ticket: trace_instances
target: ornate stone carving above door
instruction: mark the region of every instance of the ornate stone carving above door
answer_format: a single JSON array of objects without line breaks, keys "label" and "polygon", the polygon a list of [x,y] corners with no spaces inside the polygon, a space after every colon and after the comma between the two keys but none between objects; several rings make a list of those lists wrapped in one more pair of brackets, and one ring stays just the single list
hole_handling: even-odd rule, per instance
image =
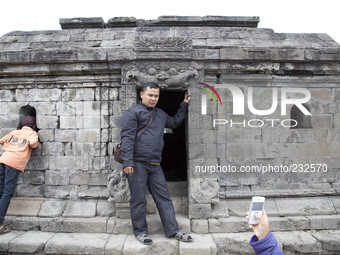
[{"label": "ornate stone carving above door", "polygon": [[156,61],[142,61],[138,62],[134,62],[123,66],[122,71],[122,83],[127,84],[131,83],[132,84],[140,85],[146,82],[154,82],[158,84],[163,88],[184,88],[188,87],[191,80],[200,80],[203,75],[203,70],[198,70],[194,67],[197,65],[193,62],[165,61],[158,62]]}]

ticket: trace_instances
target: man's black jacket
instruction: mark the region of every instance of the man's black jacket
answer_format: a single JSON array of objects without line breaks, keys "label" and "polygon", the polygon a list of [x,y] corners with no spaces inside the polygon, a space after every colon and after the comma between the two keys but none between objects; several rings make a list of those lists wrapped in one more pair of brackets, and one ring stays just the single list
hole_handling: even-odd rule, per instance
[{"label": "man's black jacket", "polygon": [[[161,162],[161,156],[164,144],[163,138],[164,134],[164,128],[175,128],[179,127],[186,116],[188,107],[188,103],[183,101],[180,105],[179,109],[174,117],[170,116],[162,110],[158,108],[150,109],[145,106],[142,102],[129,108],[123,115],[121,119],[121,132],[122,150],[123,168],[130,166],[134,166],[134,161]],[[151,119],[153,114],[153,110],[158,110],[152,123],[141,135],[136,138],[137,133],[147,125]]]}]

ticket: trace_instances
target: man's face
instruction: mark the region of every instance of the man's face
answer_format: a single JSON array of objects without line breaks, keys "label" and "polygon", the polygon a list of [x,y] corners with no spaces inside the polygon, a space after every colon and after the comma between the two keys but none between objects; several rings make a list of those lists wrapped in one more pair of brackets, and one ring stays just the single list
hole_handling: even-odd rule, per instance
[{"label": "man's face", "polygon": [[153,88],[147,87],[145,91],[141,91],[140,94],[141,100],[142,98],[142,102],[146,107],[150,107],[152,108],[156,106],[159,99],[160,90],[158,87],[157,89]]}]

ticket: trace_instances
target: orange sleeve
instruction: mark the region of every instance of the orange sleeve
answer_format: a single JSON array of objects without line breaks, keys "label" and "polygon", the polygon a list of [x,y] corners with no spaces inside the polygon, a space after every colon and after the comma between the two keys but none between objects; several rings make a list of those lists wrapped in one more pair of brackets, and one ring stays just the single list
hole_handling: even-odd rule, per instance
[{"label": "orange sleeve", "polygon": [[0,144],[3,145],[8,137],[9,137],[10,134],[5,135],[3,138],[0,139]]},{"label": "orange sleeve", "polygon": [[34,131],[30,136],[28,140],[29,140],[29,143],[31,148],[35,148],[38,147],[39,143],[37,132]]}]

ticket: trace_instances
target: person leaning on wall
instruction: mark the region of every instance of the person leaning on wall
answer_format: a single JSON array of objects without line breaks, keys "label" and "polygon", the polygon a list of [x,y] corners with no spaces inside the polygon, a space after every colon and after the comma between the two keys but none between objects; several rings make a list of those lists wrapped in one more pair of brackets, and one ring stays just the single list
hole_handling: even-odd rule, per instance
[{"label": "person leaning on wall", "polygon": [[3,224],[11,199],[13,196],[17,181],[20,173],[24,172],[31,155],[32,149],[37,147],[39,144],[36,122],[35,118],[32,116],[26,116],[22,118],[20,123],[22,127],[18,130],[14,130],[0,139],[0,143],[3,147],[2,154],[0,158],[0,235],[9,233],[10,231]]}]

